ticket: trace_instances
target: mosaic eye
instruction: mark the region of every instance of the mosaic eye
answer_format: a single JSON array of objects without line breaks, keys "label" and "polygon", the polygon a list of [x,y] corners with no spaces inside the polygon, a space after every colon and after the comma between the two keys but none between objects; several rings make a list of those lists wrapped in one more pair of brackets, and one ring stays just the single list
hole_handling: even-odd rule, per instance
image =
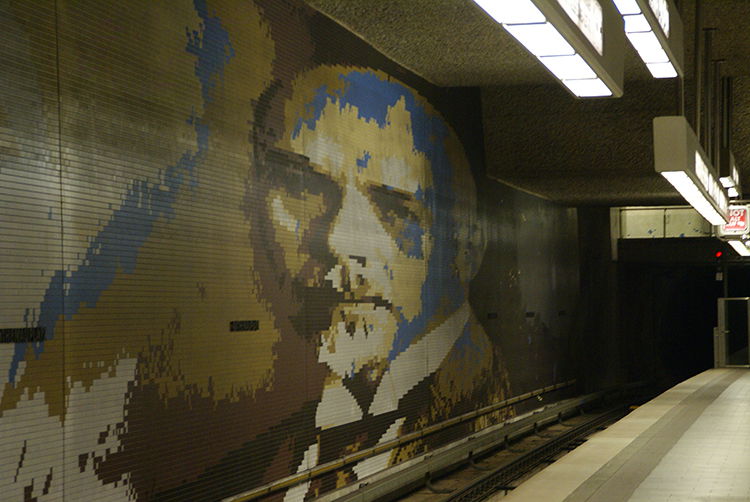
[{"label": "mosaic eye", "polygon": [[417,200],[414,194],[402,191],[386,185],[374,185],[369,187],[369,197],[378,214],[381,221],[386,229],[392,237],[401,251],[414,258],[423,258],[424,213],[425,209],[421,202]]}]

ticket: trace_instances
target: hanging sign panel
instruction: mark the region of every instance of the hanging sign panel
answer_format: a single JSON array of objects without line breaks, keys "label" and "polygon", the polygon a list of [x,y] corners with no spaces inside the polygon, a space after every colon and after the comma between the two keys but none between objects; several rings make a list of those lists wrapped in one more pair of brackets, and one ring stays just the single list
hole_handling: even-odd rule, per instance
[{"label": "hanging sign panel", "polygon": [[747,235],[750,230],[748,215],[748,205],[743,205],[735,206],[733,205],[729,207],[728,214],[728,222],[717,227],[719,236],[740,236]]}]

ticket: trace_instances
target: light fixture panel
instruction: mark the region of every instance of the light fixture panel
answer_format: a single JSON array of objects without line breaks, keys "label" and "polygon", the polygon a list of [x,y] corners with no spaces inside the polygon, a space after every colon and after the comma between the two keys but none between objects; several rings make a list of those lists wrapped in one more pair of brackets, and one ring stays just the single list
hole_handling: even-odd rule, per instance
[{"label": "light fixture panel", "polygon": [[549,22],[544,23],[524,24],[505,24],[504,28],[533,54],[538,57],[547,56],[552,56],[573,55],[576,53],[574,49],[558,31]]},{"label": "light fixture panel", "polygon": [[727,243],[741,256],[745,257],[750,255],[750,251],[744,242],[740,240],[731,240]]},{"label": "light fixture panel", "polygon": [[623,16],[625,32],[627,33],[638,32],[642,32],[651,31],[651,27],[647,19],[644,14],[640,13],[633,15],[625,15]]},{"label": "light fixture panel", "polygon": [[660,173],[669,182],[692,207],[712,225],[719,225],[724,223],[726,217],[715,208],[705,193],[703,193],[693,179],[685,171],[668,171]]},{"label": "light fixture panel", "polygon": [[[624,20],[626,35],[637,52],[655,78],[673,78],[684,74],[684,51],[683,26],[677,9],[672,0],[615,0],[616,5]],[[666,67],[652,67],[651,64],[669,62],[672,67],[671,71]]]},{"label": "light fixture panel", "polygon": [[739,171],[732,151],[725,147],[721,149],[720,155],[719,178],[721,183],[727,190],[730,197],[733,198],[740,197],[742,192],[740,181]]},{"label": "light fixture panel", "polygon": [[671,17],[668,0],[648,0],[650,11],[654,14],[661,29],[665,36],[668,38],[670,34],[671,22]]},{"label": "light fixture panel", "polygon": [[599,0],[556,0],[562,9],[578,28],[584,36],[597,51],[600,56],[603,54],[603,11]]},{"label": "light fixture panel", "polygon": [[[563,0],[566,9],[556,0],[533,0],[549,22],[554,25],[569,42],[576,52],[589,66],[597,77],[593,79],[584,79],[580,82],[563,81],[564,86],[578,97],[620,97],[623,93],[625,41],[622,16],[609,0]],[[601,48],[586,35],[596,23],[601,23]],[[581,15],[574,19],[570,15],[571,8],[568,4],[578,3],[578,11]],[[600,21],[591,22],[586,20],[587,16],[592,18],[601,15]]]},{"label": "light fixture panel", "polygon": [[539,57],[540,61],[560,80],[580,79],[595,79],[596,75],[587,63],[577,54],[568,56]]},{"label": "light fixture panel", "polygon": [[611,96],[612,92],[600,79],[596,78],[597,79],[587,79],[565,80],[562,81],[565,86],[575,95],[581,97],[604,97]]},{"label": "light fixture panel", "polygon": [[614,3],[621,15],[637,14],[641,12],[641,9],[636,0],[614,0]]},{"label": "light fixture panel", "polygon": [[646,63],[647,68],[650,72],[654,78],[673,78],[679,76],[670,61],[665,63]]},{"label": "light fixture panel", "polygon": [[480,7],[499,23],[517,24],[542,23],[546,21],[544,14],[538,9],[532,0],[474,0]]},{"label": "light fixture panel", "polygon": [[669,63],[669,57],[662,47],[658,39],[652,30],[647,32],[640,32],[628,33],[627,36],[631,43],[638,53],[644,63]]},{"label": "light fixture panel", "polygon": [[[612,3],[608,0],[474,0],[476,4],[498,22],[548,69],[573,94],[578,97],[622,96],[623,92],[625,43],[622,17]],[[567,59],[545,59],[558,56],[572,56]]]},{"label": "light fixture panel", "polygon": [[653,122],[655,171],[664,176],[696,210],[714,226],[727,222],[729,201],[727,195],[719,182],[716,174],[691,127],[683,116],[656,117]]}]

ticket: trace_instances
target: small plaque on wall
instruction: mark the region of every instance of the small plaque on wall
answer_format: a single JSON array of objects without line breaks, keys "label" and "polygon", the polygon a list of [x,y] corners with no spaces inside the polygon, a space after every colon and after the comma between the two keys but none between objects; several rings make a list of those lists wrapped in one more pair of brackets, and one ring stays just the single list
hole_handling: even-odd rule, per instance
[{"label": "small plaque on wall", "polygon": [[259,320],[242,320],[238,321],[230,321],[230,331],[234,332],[237,331],[255,331],[259,330]]},{"label": "small plaque on wall", "polygon": [[46,330],[44,327],[24,327],[22,328],[4,328],[0,329],[0,343],[23,343],[40,342],[45,340]]}]

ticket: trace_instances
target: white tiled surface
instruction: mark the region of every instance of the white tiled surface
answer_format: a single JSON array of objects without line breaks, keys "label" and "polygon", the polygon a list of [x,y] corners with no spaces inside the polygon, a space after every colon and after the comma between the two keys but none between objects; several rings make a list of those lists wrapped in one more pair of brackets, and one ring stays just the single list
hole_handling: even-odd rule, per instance
[{"label": "white tiled surface", "polygon": [[489,499],[507,502],[550,502],[563,501],[583,483],[667,413],[679,406],[687,406],[682,401],[708,383],[719,381],[730,372],[744,371],[743,375],[727,387],[703,412],[635,490],[630,500],[640,502],[729,500],[733,501],[750,500],[750,370],[715,369],[704,372],[678,385],[639,408],[622,420],[590,438],[587,442],[524,483],[506,497],[499,496]]},{"label": "white tiled surface", "polygon": [[707,408],[651,473],[637,488],[630,500],[634,502],[700,501],[713,500],[750,501],[750,371],[733,383]]}]

